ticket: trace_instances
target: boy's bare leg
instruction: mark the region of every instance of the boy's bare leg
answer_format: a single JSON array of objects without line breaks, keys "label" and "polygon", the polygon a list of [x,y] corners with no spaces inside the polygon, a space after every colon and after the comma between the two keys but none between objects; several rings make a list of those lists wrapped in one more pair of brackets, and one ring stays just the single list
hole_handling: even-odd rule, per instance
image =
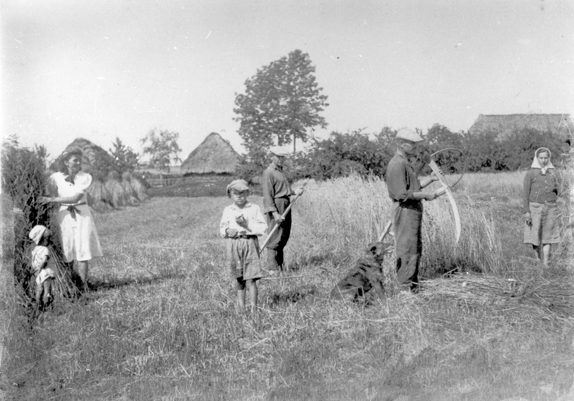
[{"label": "boy's bare leg", "polygon": [[542,251],[541,246],[532,245],[535,252],[536,256],[539,260],[542,260]]},{"label": "boy's bare leg", "polygon": [[78,261],[78,273],[82,282],[83,287],[82,291],[83,289],[84,292],[88,290],[87,280],[88,276],[88,261]]},{"label": "boy's bare leg", "polygon": [[245,289],[242,290],[238,289],[237,294],[237,302],[238,306],[240,309],[244,309],[245,307]]},{"label": "boy's bare leg", "polygon": [[40,309],[42,298],[43,286],[40,284],[36,284],[35,298],[36,304],[36,309]]},{"label": "boy's bare leg", "polygon": [[52,291],[52,279],[46,279],[43,284],[43,305],[44,307],[51,306],[53,300]]},{"label": "boy's bare leg", "polygon": [[543,258],[542,257],[543,263],[547,268],[549,261],[551,248],[551,244],[543,244],[542,248],[542,252]]},{"label": "boy's bare leg", "polygon": [[258,290],[257,286],[256,281],[252,280],[247,280],[247,286],[249,291],[250,297],[251,307],[251,311],[252,313],[257,311],[257,306]]},{"label": "boy's bare leg", "polygon": [[237,304],[240,310],[243,310],[245,307],[245,285],[246,287],[245,281],[241,278],[243,277],[238,277],[237,280]]}]

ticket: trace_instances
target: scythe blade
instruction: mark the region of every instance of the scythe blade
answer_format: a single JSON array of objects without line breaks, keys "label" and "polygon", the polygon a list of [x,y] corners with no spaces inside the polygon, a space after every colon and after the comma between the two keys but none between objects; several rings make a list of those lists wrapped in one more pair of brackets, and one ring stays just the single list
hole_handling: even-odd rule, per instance
[{"label": "scythe blade", "polygon": [[458,207],[455,200],[450,187],[448,185],[440,169],[436,163],[432,158],[429,164],[429,166],[436,175],[443,186],[440,191],[445,191],[452,209],[454,217],[455,222],[456,238],[456,242],[460,241],[461,231],[461,221],[459,212]]}]

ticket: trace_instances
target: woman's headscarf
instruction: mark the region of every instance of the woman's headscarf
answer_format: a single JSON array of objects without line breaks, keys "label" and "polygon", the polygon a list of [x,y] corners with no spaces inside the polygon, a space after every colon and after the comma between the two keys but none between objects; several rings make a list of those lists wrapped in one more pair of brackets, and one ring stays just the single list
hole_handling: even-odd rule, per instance
[{"label": "woman's headscarf", "polygon": [[[536,168],[540,169],[542,174],[545,175],[548,169],[554,169],[554,167],[551,162],[551,153],[549,149],[544,147],[540,147],[542,148],[538,148],[535,152],[533,163],[532,162],[531,168]],[[548,153],[548,155],[549,161],[545,167],[541,166],[538,160],[538,157],[539,153],[545,153],[543,152]]]}]

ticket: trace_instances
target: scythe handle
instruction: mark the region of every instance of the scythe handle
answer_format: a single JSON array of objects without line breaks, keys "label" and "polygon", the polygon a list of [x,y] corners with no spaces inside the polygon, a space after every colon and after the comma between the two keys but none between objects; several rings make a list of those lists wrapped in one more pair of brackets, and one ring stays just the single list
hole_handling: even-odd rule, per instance
[{"label": "scythe handle", "polygon": [[386,236],[389,232],[391,225],[392,221],[389,221],[385,226],[382,233],[381,234],[378,241],[381,242],[383,241]]},{"label": "scythe handle", "polygon": [[[265,247],[271,237],[277,229],[279,225],[279,222],[276,222],[275,226],[273,228],[270,232],[267,237],[264,241],[260,246],[260,250],[262,251]],[[292,207],[300,196],[300,194],[297,194],[293,200],[285,210],[281,216],[283,218],[285,218],[287,214],[288,214]],[[309,181],[309,179],[306,181],[301,188],[305,187]]]}]

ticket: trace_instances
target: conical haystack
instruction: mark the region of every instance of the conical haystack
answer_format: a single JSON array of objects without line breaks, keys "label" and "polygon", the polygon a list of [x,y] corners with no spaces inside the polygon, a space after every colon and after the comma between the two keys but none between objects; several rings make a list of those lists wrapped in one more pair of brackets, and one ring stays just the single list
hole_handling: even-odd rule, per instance
[{"label": "conical haystack", "polygon": [[182,173],[199,173],[234,174],[235,168],[239,161],[239,155],[232,147],[229,142],[225,140],[217,133],[213,132],[207,136],[205,140],[194,150],[190,154],[186,160],[182,164],[180,168]]},{"label": "conical haystack", "polygon": [[140,203],[140,202],[136,192],[132,186],[131,183],[131,174],[128,172],[124,172],[122,175],[121,184],[124,189],[126,193],[128,205],[132,205],[132,206],[141,204]]},{"label": "conical haystack", "polygon": [[93,180],[90,186],[87,191],[88,200],[88,204],[95,210],[99,211],[103,211],[115,208],[113,201],[112,196],[110,192],[103,183],[99,180]]},{"label": "conical haystack", "polygon": [[148,194],[148,190],[151,186],[142,178],[140,178],[133,174],[130,174],[130,182],[131,186],[136,194],[136,197],[142,202],[150,198]]},{"label": "conical haystack", "polygon": [[120,180],[119,173],[113,171],[110,172],[106,181],[105,186],[111,195],[112,203],[116,208],[121,206],[128,205],[129,197],[124,188],[121,184],[119,180]]},{"label": "conical haystack", "polygon": [[[104,180],[112,169],[113,169],[114,165],[113,157],[101,147],[83,138],[77,138],[66,147],[65,151],[71,148],[77,147],[83,150],[82,170],[91,174],[94,179]],[[53,171],[60,171],[63,167],[63,158],[60,154],[49,168]]]}]

